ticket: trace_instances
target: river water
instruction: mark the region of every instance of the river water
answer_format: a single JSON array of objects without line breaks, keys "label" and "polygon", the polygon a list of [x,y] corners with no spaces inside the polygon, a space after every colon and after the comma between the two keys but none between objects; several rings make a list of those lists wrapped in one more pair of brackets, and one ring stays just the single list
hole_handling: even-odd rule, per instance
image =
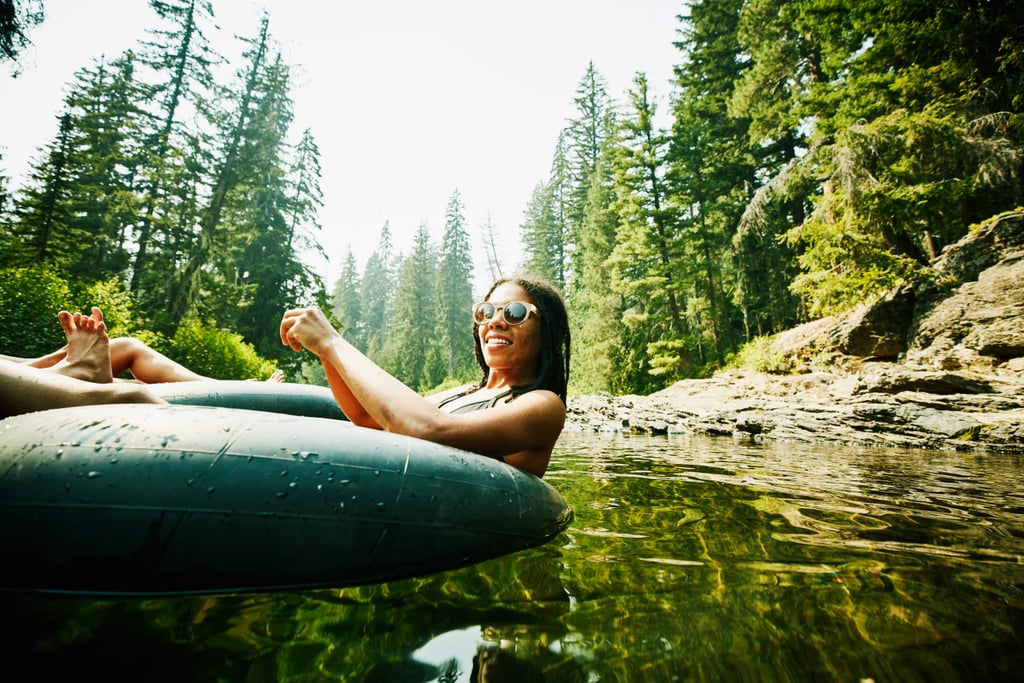
[{"label": "river water", "polygon": [[[1024,679],[1024,460],[1021,456],[783,444],[744,444],[725,439],[564,433],[547,479],[575,508],[575,524],[546,546],[444,574],[375,586],[301,593],[107,601],[5,595],[8,634],[3,636],[4,680],[263,681],[491,682],[722,681],[999,681]],[[8,548],[3,561],[16,561],[16,549]]]}]

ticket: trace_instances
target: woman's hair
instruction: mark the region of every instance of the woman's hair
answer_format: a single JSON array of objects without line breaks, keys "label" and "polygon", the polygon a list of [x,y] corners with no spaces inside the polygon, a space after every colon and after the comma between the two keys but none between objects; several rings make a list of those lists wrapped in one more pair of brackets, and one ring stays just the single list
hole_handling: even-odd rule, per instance
[{"label": "woman's hair", "polygon": [[[524,289],[537,307],[541,335],[539,372],[536,381],[529,385],[512,387],[512,395],[516,396],[535,389],[550,390],[566,402],[570,362],[570,332],[565,304],[559,290],[542,278],[528,274],[497,279],[489,289],[485,298],[489,297],[498,286],[505,283],[513,283]],[[485,386],[490,369],[484,359],[481,343],[477,330],[478,325],[474,322],[473,326],[474,350],[477,361],[484,374],[479,386]]]}]

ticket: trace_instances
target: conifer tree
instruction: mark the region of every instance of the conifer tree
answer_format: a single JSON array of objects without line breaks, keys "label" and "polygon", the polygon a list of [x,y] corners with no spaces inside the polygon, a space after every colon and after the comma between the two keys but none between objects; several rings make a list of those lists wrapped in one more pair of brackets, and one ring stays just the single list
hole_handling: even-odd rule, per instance
[{"label": "conifer tree", "polygon": [[[0,64],[9,61],[16,63],[20,55],[31,43],[28,37],[28,33],[31,28],[43,22],[45,15],[42,0],[0,0]],[[16,65],[12,75],[17,76],[19,72]]]},{"label": "conifer tree", "polygon": [[536,185],[525,210],[523,222],[520,227],[521,241],[523,245],[523,255],[520,269],[542,276],[558,286],[564,289],[565,273],[565,240],[564,221],[560,220],[556,197],[551,184],[542,182]]},{"label": "conifer tree", "polygon": [[622,323],[625,314],[624,297],[615,282],[615,274],[609,260],[614,248],[619,217],[614,209],[615,191],[608,169],[608,159],[604,157],[593,177],[579,243],[579,269],[572,297],[573,314],[570,318],[574,348],[571,374],[574,391],[585,393],[612,390],[626,385],[629,392],[636,385],[628,368],[631,364],[623,356],[637,350],[632,339],[626,340],[630,328]]},{"label": "conifer tree", "polygon": [[549,179],[535,187],[524,213],[524,220],[520,227],[523,255],[520,269],[543,277],[560,288],[564,292],[566,288],[569,257],[572,248],[570,229],[567,214],[569,198],[573,191],[569,170],[569,163],[566,153],[567,138],[564,129],[559,135],[552,161]]},{"label": "conifer tree", "polygon": [[397,282],[394,306],[394,319],[390,332],[386,360],[393,375],[414,389],[424,391],[438,385],[445,376],[445,363],[443,346],[439,339],[440,324],[437,313],[437,288],[438,253],[431,241],[427,225],[422,223],[415,236],[412,250],[402,261]]},{"label": "conifer tree", "polygon": [[[134,241],[136,246],[131,269],[130,289],[141,302],[155,308],[166,308],[171,296],[169,284],[174,281],[174,272],[169,268],[185,258],[192,239],[190,227],[199,220],[198,196],[208,183],[208,138],[216,95],[212,70],[224,59],[211,49],[204,27],[213,20],[213,9],[207,0],[150,0],[150,6],[160,20],[166,24],[148,31],[150,38],[142,41],[138,62],[149,71],[144,77],[150,85],[142,100],[151,106],[141,131],[143,147],[148,153],[140,182],[141,208]],[[198,120],[198,128],[189,124],[194,118]]]},{"label": "conifer tree", "polygon": [[448,204],[437,269],[437,287],[439,322],[439,335],[446,376],[450,378],[470,379],[475,363],[471,354],[467,353],[466,340],[470,329],[469,312],[473,303],[472,274],[473,267],[469,234],[465,226],[464,207],[458,189],[452,195]]},{"label": "conifer tree", "polygon": [[[642,333],[643,349],[649,357],[643,364],[649,373],[662,375],[671,380],[692,371],[691,353],[699,344],[691,325],[692,311],[687,311],[688,280],[684,277],[688,266],[683,259],[687,247],[675,223],[675,215],[667,206],[665,175],[665,158],[666,136],[655,128],[655,105],[649,98],[646,77],[637,73],[630,94],[631,107],[619,120],[620,141],[608,148],[615,189],[614,208],[617,214],[616,244],[610,257],[615,285],[623,294],[628,312],[623,323]],[[650,388],[655,380],[640,380],[645,388]]]},{"label": "conifer tree", "polygon": [[[568,287],[571,297],[573,279],[577,265],[578,256],[576,252],[580,238],[588,194],[607,140],[613,133],[616,115],[613,101],[607,92],[606,80],[597,70],[591,61],[578,86],[574,100],[577,115],[571,119],[564,131],[565,145],[562,158],[556,157],[556,165],[553,169],[552,186],[557,192],[556,197],[562,202],[559,208],[564,218],[566,235],[563,256],[567,259],[566,272],[559,282],[563,287]],[[564,163],[564,169],[558,166],[559,161]]]},{"label": "conifer tree", "polygon": [[251,119],[254,114],[253,107],[258,100],[268,62],[269,40],[269,19],[264,15],[258,36],[248,42],[249,47],[245,52],[249,64],[239,75],[241,86],[234,102],[234,114],[232,119],[225,121],[221,148],[216,159],[216,171],[212,178],[210,194],[202,211],[199,226],[187,255],[187,259],[176,279],[168,317],[164,326],[170,335],[192,310],[202,289],[202,272],[210,263],[217,241],[225,241],[221,234],[226,229],[222,223],[229,193],[236,188],[240,180],[239,158]]},{"label": "conifer tree", "polygon": [[71,161],[73,141],[73,118],[66,110],[58,118],[58,134],[46,147],[43,159],[30,170],[28,183],[21,190],[16,200],[14,212],[15,220],[4,232],[0,257],[5,267],[19,267],[34,262],[42,264],[64,266],[71,257],[72,243],[67,240],[66,228],[71,221],[67,199],[73,180]]},{"label": "conifer tree", "polygon": [[392,330],[395,289],[397,270],[389,222],[385,222],[381,230],[377,246],[368,259],[363,270],[360,303],[365,329],[365,353],[384,367],[386,363],[384,356]]},{"label": "conifer tree", "polygon": [[[793,271],[786,268],[785,251],[773,247],[779,243],[778,234],[734,243],[733,238],[753,186],[757,161],[750,150],[749,119],[730,113],[729,102],[748,65],[739,57],[738,20],[742,0],[706,0],[692,4],[679,44],[684,60],[676,70],[676,95],[673,101],[674,122],[667,180],[686,253],[680,262],[690,295],[689,312],[694,330],[701,333],[694,346],[704,352],[697,360],[718,365],[747,335],[737,310],[749,315],[753,297],[779,296],[789,302],[787,286]],[[767,249],[777,260],[755,262],[740,251],[738,261],[736,246],[753,250],[755,257]],[[741,266],[753,267],[757,263],[763,270],[744,270]]]},{"label": "conifer tree", "polygon": [[355,257],[349,245],[342,263],[342,268],[333,288],[331,298],[333,315],[339,322],[341,326],[340,330],[349,342],[365,353],[366,349],[366,325],[363,319],[361,292],[361,282]]},{"label": "conifer tree", "polygon": [[[292,118],[291,101],[288,96],[289,71],[278,55],[264,70],[252,102],[252,114],[247,122],[235,172],[237,181],[225,199],[224,241],[213,260],[216,271],[234,278],[234,282],[218,282],[237,305],[224,309],[236,312],[233,318],[219,320],[243,335],[266,357],[280,356],[285,351],[274,330],[267,322],[298,302],[315,299],[315,294],[322,289],[319,279],[298,256],[300,234],[306,236],[301,245],[318,249],[319,244],[304,231],[298,234],[295,228],[310,224],[311,200],[298,194],[289,169],[287,135]],[[304,180],[315,193],[318,189],[315,173]],[[311,157],[300,162],[316,169],[318,161]],[[307,139],[307,155],[312,153],[311,141]]]},{"label": "conifer tree", "polygon": [[[494,220],[489,210],[485,220],[480,229],[482,250],[489,280],[494,281],[501,277],[504,270],[502,264],[504,260],[503,255],[500,251],[498,243],[499,237],[499,232],[493,221]],[[0,185],[0,191],[2,191],[2,185]]]},{"label": "conifer tree", "polygon": [[128,246],[138,213],[137,186],[143,154],[139,136],[141,116],[136,103],[143,99],[143,90],[135,80],[135,55],[129,51],[108,65],[98,64],[96,70],[81,72],[66,101],[74,120],[72,137],[74,185],[68,191],[76,256],[67,264],[67,272],[75,278],[103,280],[122,275],[129,261]]}]

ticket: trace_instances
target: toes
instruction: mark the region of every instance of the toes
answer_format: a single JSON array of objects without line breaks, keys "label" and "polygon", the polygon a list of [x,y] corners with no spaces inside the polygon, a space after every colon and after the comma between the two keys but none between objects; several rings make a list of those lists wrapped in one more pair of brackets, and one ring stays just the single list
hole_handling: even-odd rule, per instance
[{"label": "toes", "polygon": [[67,333],[74,331],[73,318],[72,314],[67,311],[63,310],[58,313],[58,319],[63,330]]}]

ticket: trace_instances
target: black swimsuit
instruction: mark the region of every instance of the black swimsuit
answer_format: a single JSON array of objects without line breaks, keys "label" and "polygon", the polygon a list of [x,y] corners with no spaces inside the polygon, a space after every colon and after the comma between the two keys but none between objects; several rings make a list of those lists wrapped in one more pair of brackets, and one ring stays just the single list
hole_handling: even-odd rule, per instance
[{"label": "black swimsuit", "polygon": [[[492,397],[462,405],[450,410],[444,411],[453,414],[460,414],[489,408],[494,406],[499,400],[508,396],[513,392],[509,389]],[[469,390],[448,397],[440,402],[437,407],[442,410],[446,405],[469,394]],[[495,459],[505,462],[504,456],[497,456]]]},{"label": "black swimsuit", "polygon": [[[444,411],[452,414],[460,414],[493,407],[501,399],[511,394],[512,390],[509,389],[492,397],[462,405],[450,410]],[[469,390],[448,397],[440,402],[437,407],[442,410],[446,405],[469,394]]]}]

